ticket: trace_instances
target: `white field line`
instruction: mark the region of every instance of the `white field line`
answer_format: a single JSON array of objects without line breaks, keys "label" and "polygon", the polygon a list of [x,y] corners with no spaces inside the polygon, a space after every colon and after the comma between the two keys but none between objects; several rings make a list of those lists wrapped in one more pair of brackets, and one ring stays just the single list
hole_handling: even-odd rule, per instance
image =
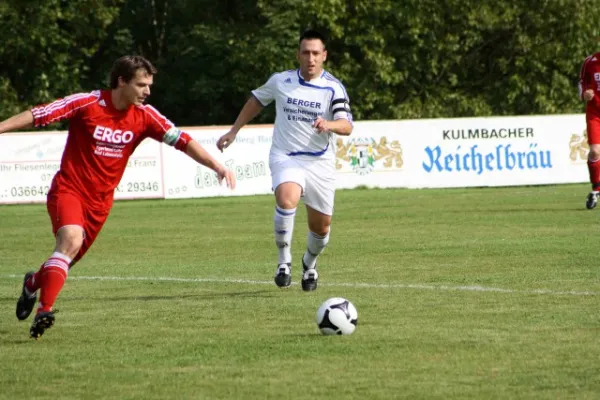
[{"label": "white field line", "polygon": [[[599,296],[600,292],[588,291],[558,291],[543,289],[520,290],[479,286],[463,286],[412,284],[393,284],[351,283],[338,283],[329,282],[325,283],[319,283],[319,286],[328,287],[362,288],[385,289],[405,289],[426,290],[449,291],[460,291],[483,292],[524,294],[537,295],[568,296]],[[235,284],[262,285],[274,285],[273,281],[266,281],[239,279],[203,278],[150,277],[127,277],[105,276],[71,276],[68,280],[86,280],[109,281],[147,281],[197,283],[212,283]],[[0,277],[14,279],[22,279],[23,275],[5,275]]]}]

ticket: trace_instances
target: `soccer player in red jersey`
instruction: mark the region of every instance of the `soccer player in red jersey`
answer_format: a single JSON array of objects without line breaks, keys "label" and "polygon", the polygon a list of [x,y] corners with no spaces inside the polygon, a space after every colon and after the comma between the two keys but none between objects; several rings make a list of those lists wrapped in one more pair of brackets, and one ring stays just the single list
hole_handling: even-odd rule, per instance
[{"label": "soccer player in red jersey", "polygon": [[579,94],[582,100],[586,102],[586,121],[588,142],[590,149],[588,157],[588,165],[590,180],[592,186],[592,190],[588,195],[586,205],[587,209],[592,209],[596,207],[600,193],[600,53],[596,53],[586,58],[581,69],[579,87]]},{"label": "soccer player in red jersey", "polygon": [[149,61],[139,56],[124,56],[115,61],[110,74],[110,89],[72,95],[18,114],[0,123],[0,133],[26,128],[44,126],[62,120],[69,120],[68,136],[59,171],[55,175],[47,197],[47,207],[56,241],[54,252],[41,266],[37,272],[29,272],[25,275],[21,295],[17,302],[16,313],[18,320],[24,320],[31,314],[37,299],[36,291],[40,290],[40,300],[36,315],[30,329],[30,336],[36,339],[55,323],[52,308],[72,266],[83,257],[96,238],[107,218],[113,203],[114,192],[122,177],[129,158],[139,144],[148,137],[175,147],[199,163],[215,171],[219,179],[224,180],[232,190],[235,186],[235,177],[230,171],[217,161],[186,133],[177,128],[154,108],[144,103],[150,92],[156,70]]}]

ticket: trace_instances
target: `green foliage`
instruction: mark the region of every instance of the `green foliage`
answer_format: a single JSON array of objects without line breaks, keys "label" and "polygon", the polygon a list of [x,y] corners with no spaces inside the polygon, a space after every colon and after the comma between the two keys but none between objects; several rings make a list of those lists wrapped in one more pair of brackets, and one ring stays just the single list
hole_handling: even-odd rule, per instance
[{"label": "green foliage", "polygon": [[[0,47],[0,118],[6,118],[21,109],[81,90],[90,90],[106,85],[106,76],[114,59],[126,53],[142,54],[154,62],[159,69],[151,102],[179,125],[231,124],[252,89],[264,83],[273,72],[294,68],[298,35],[309,26],[323,31],[329,39],[327,69],[343,81],[351,98],[356,119],[384,119],[573,113],[584,111],[576,93],[579,68],[584,58],[598,49],[596,21],[600,20],[600,9],[591,2],[583,0],[513,0],[493,3],[470,0],[374,0],[367,2],[356,0],[229,0],[82,0],[75,2],[60,0],[8,0],[0,6],[0,27],[4,35]],[[272,106],[256,122],[270,122],[273,118]]]},{"label": "green foliage", "polygon": [[121,0],[81,0],[74,3],[60,0],[7,0],[4,7],[0,7],[0,29],[3,33],[0,48],[0,87],[0,117],[8,117],[17,110],[37,104],[47,102],[70,93],[87,89],[82,86],[90,69],[90,59],[106,36],[105,28],[111,24],[118,13]]}]

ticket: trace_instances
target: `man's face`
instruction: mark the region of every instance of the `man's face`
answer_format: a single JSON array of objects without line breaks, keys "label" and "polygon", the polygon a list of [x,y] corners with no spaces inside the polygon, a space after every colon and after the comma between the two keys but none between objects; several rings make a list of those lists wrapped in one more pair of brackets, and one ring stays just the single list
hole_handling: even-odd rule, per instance
[{"label": "man's face", "polygon": [[304,78],[309,80],[317,77],[322,73],[323,64],[327,57],[327,52],[322,41],[318,39],[304,39],[300,44],[300,46],[297,52],[297,59],[300,65],[300,70]]},{"label": "man's face", "polygon": [[135,75],[129,82],[125,82],[122,78],[119,78],[119,86],[121,89],[126,101],[131,104],[136,105],[142,105],[150,94],[150,88],[153,83],[153,76],[148,74],[145,69],[138,69]]}]

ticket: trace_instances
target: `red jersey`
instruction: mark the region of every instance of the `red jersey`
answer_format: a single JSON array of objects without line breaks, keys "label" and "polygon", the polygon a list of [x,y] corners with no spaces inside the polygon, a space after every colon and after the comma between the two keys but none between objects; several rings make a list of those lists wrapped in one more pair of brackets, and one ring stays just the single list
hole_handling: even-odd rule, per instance
[{"label": "red jersey", "polygon": [[45,105],[37,106],[31,110],[36,127],[67,119],[69,120],[68,135],[59,170],[54,177],[50,191],[69,191],[79,196],[91,207],[97,209],[106,209],[112,205],[114,192],[122,177],[129,158],[140,143],[147,137],[169,144],[184,152],[191,137],[180,131],[153,107],[148,105],[132,106],[124,110],[117,110],[112,103],[110,90],[98,90],[90,93],[74,94]]},{"label": "red jersey", "polygon": [[594,90],[595,97],[587,103],[586,109],[586,113],[591,113],[595,115],[600,115],[600,53],[596,53],[586,58],[581,69],[579,86],[580,96],[583,100],[583,94],[586,90],[590,89]]}]

